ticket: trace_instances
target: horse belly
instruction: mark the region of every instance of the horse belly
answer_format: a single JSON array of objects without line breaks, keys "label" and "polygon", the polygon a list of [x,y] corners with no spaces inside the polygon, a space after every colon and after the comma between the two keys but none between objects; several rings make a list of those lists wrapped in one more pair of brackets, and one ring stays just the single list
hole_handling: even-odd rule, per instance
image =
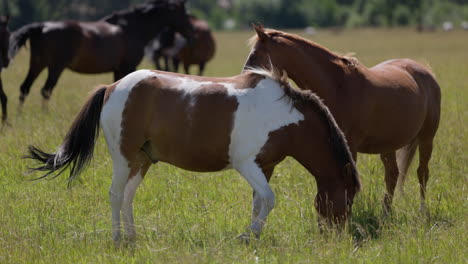
[{"label": "horse belly", "polygon": [[366,153],[384,153],[396,150],[406,145],[416,138],[422,127],[426,116],[426,107],[425,100],[420,100],[410,101],[391,104],[382,103],[374,109],[369,120],[365,122],[366,126],[360,126],[364,129],[360,132],[363,136],[358,146],[358,151]]},{"label": "horse belly", "polygon": [[76,55],[73,59],[69,66],[70,69],[81,73],[101,73],[113,71],[120,65],[120,62],[123,51],[121,46],[115,38],[99,40],[84,40]]}]

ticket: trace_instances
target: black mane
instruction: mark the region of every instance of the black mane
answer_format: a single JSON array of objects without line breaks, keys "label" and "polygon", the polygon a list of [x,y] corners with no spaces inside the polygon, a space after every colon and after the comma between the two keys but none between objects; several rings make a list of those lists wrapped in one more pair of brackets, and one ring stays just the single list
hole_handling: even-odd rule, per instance
[{"label": "black mane", "polygon": [[284,73],[282,74],[273,67],[271,68],[274,70],[258,69],[249,69],[248,71],[269,77],[277,81],[284,90],[285,94],[292,102],[296,106],[304,106],[311,107],[314,112],[318,114],[322,122],[328,130],[330,134],[329,141],[336,159],[338,160],[338,164],[342,167],[348,164],[352,165],[354,181],[358,190],[360,189],[360,184],[359,175],[350,151],[344,134],[337,124],[333,116],[328,108],[316,94],[309,90],[301,90],[292,86],[289,81],[287,75]]},{"label": "black mane", "polygon": [[113,24],[119,24],[124,23],[129,19],[143,15],[147,14],[155,10],[165,10],[184,4],[184,0],[152,0],[146,2],[127,9],[114,12],[111,14],[102,18],[101,20]]}]

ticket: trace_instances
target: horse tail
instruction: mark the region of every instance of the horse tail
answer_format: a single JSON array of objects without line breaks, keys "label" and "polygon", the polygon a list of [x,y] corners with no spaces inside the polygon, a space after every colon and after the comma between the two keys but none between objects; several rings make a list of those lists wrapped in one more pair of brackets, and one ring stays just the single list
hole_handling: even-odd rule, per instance
[{"label": "horse tail", "polygon": [[403,186],[406,180],[407,173],[413,159],[415,155],[418,144],[418,143],[416,139],[412,141],[412,142],[398,150],[396,154],[397,164],[399,171],[398,181],[399,187],[400,190],[403,191]]},{"label": "horse tail", "polygon": [[96,89],[86,101],[78,115],[77,115],[63,141],[55,153],[47,153],[33,146],[29,146],[29,153],[23,158],[29,158],[40,162],[37,167],[31,168],[30,172],[39,171],[47,172],[37,179],[45,178],[51,176],[50,178],[54,178],[60,175],[66,169],[70,166],[70,172],[68,182],[69,186],[74,178],[79,175],[82,170],[88,165],[93,155],[94,146],[99,133],[99,126],[101,111],[104,104],[104,99],[107,86],[103,86]]},{"label": "horse tail", "polygon": [[43,27],[43,23],[33,23],[26,25],[15,31],[11,34],[10,39],[10,43],[9,50],[8,54],[10,59],[13,59],[17,53],[19,49],[23,46],[25,46],[27,40],[33,35],[37,33],[42,31]]}]

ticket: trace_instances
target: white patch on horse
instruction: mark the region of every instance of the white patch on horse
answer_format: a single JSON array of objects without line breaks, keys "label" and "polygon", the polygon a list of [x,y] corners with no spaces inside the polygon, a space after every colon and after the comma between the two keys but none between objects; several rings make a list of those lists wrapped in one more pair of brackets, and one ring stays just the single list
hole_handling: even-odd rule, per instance
[{"label": "white patch on horse", "polygon": [[130,92],[135,85],[142,80],[147,78],[150,76],[155,76],[156,74],[149,70],[140,70],[129,74],[122,79],[120,81],[109,97],[108,101],[103,107],[101,114],[101,126],[104,132],[109,148],[109,150],[113,152],[120,151],[120,138],[122,127],[122,116],[127,99]]},{"label": "white patch on horse", "polygon": [[254,89],[235,89],[232,84],[228,86],[228,95],[236,97],[239,104],[234,116],[234,121],[229,149],[230,162],[234,168],[246,161],[255,159],[267,141],[269,133],[291,124],[296,124],[305,119],[303,114],[294,108],[290,100],[285,96],[283,88],[275,81],[269,78],[260,81]]},{"label": "white patch on horse", "polygon": [[65,28],[65,24],[62,22],[44,22],[43,25],[44,25],[42,31],[43,34],[47,33],[54,30],[61,29]]},{"label": "white patch on horse", "polygon": [[[156,74],[148,70],[140,70],[129,74],[121,80],[110,95],[101,112],[101,126],[103,130],[109,151],[113,161],[113,172],[112,185],[109,192],[110,196],[112,210],[113,230],[113,240],[117,242],[120,238],[120,214],[124,201],[125,195],[134,195],[131,187],[139,182],[137,177],[134,181],[130,181],[130,185],[127,183],[130,171],[128,161],[122,154],[120,149],[123,113],[130,92],[137,83]],[[128,208],[123,209],[128,213]],[[132,228],[127,226],[127,230]]]}]

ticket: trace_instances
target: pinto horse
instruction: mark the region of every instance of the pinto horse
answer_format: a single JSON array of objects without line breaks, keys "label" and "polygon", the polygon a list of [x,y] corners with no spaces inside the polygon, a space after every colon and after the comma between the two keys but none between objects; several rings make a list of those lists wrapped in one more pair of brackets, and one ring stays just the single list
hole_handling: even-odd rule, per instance
[{"label": "pinto horse", "polygon": [[151,39],[164,27],[169,27],[181,33],[186,37],[191,39],[193,32],[185,7],[184,1],[153,0],[130,9],[117,12],[98,21],[92,22],[65,21],[61,22],[47,22],[28,24],[13,33],[11,37],[10,52],[10,57],[14,57],[20,47],[30,40],[31,48],[30,67],[25,81],[21,84],[20,104],[22,105],[30,90],[31,85],[44,68],[48,67],[48,77],[41,91],[44,100],[48,100],[62,72],[65,68],[82,73],[93,73],[114,72],[114,79],[118,80],[127,74],[134,71],[144,55],[144,48]]},{"label": "pinto horse", "polygon": [[243,70],[253,67],[274,67],[286,72],[299,87],[312,91],[322,98],[346,136],[351,152],[356,161],[357,152],[379,154],[384,165],[387,191],[384,198],[384,210],[389,213],[398,177],[402,184],[417,147],[419,145],[419,165],[418,172],[421,200],[421,209],[425,210],[426,185],[429,177],[428,163],[432,154],[433,142],[440,121],[441,90],[433,74],[428,68],[410,59],[398,59],[386,61],[368,69],[356,59],[336,54],[317,44],[295,35],[275,30],[265,29],[261,26],[253,26],[257,34],[251,39],[252,49]]},{"label": "pinto horse", "polygon": [[121,212],[124,226],[129,239],[136,238],[132,209],[132,202],[138,186],[152,163],[165,162],[190,171],[211,172],[232,168],[238,171],[248,182],[254,190],[252,216],[252,223],[242,238],[248,239],[251,233],[258,237],[268,215],[275,205],[275,196],[268,184],[275,166],[287,156],[292,156],[316,177],[318,191],[315,201],[315,206],[323,222],[343,224],[350,212],[354,197],[360,188],[359,177],[344,136],[327,109],[315,95],[291,87],[285,78],[259,70],[249,71],[238,76],[223,78],[209,78],[150,70],[140,70],[128,75],[116,83],[98,88],[85,103],[56,153],[48,154],[30,145],[28,157],[41,163],[31,170],[47,172],[42,177],[52,176],[55,172],[59,174],[70,166],[70,180],[77,176],[91,158],[99,129],[99,123],[102,128],[113,163],[113,177],[110,192],[113,226],[113,238],[117,243],[120,239]]},{"label": "pinto horse", "polygon": [[[9,44],[10,33],[8,29],[9,16],[0,16],[0,74],[1,74],[2,69],[8,67],[9,63],[9,58],[8,54]],[[2,124],[5,124],[7,117],[7,97],[3,89],[2,79],[0,75],[0,100],[2,111],[2,117],[1,115]]]}]

